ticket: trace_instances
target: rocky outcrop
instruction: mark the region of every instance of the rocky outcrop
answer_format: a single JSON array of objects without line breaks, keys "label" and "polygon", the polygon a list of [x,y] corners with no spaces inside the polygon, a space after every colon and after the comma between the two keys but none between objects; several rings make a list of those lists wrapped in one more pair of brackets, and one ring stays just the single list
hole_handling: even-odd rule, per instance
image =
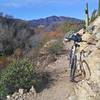
[{"label": "rocky outcrop", "polygon": [[24,93],[24,89],[18,89],[20,90],[12,95],[13,96],[8,95],[6,100],[30,100],[30,97],[35,99],[32,100],[35,100],[36,96],[36,92],[33,86],[32,86],[29,92],[28,93]]},{"label": "rocky outcrop", "polygon": [[[87,51],[91,51],[91,53],[85,59],[88,64],[88,66],[89,66],[91,73],[91,76],[89,80],[84,80],[75,85],[74,89],[75,89],[76,94],[78,98],[77,100],[99,100],[100,99],[100,33],[99,33],[100,32],[100,26],[99,25],[100,25],[100,17],[97,18],[92,24],[92,27],[94,24],[95,28],[92,30],[92,32],[86,33],[83,35],[83,39],[85,39],[87,41],[91,43],[92,43],[92,44],[88,44],[86,45],[86,42],[84,46],[84,43],[81,44],[83,46],[80,47],[80,49],[83,49],[82,47],[84,47],[84,50],[86,50],[86,53]],[[92,44],[94,44],[93,46]]]}]

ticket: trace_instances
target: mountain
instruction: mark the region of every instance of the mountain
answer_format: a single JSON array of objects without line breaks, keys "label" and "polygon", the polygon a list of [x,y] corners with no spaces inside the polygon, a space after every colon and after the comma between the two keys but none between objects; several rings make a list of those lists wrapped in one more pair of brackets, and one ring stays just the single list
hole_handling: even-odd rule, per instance
[{"label": "mountain", "polygon": [[[4,17],[0,16],[0,53],[12,54],[17,48],[21,48],[24,51],[28,51],[36,46],[38,41],[40,40],[40,38],[44,37],[42,36],[48,33],[49,35],[52,34],[54,34],[51,36],[55,38],[60,36],[63,35],[63,29],[66,30],[67,28],[67,31],[71,29],[80,29],[82,26],[82,20],[77,19],[73,18],[65,17],[61,16],[59,17],[55,16],[51,16],[46,18],[43,18],[36,20],[27,21],[19,19],[9,18]],[[64,23],[68,23],[64,25],[63,25]]]},{"label": "mountain", "polygon": [[45,26],[45,27],[50,25],[53,24],[60,23],[69,22],[78,23],[82,23],[82,20],[74,18],[61,16],[57,17],[59,16],[49,16],[51,17],[42,18],[35,20],[30,20],[29,23],[31,26],[36,26],[34,27],[41,25]]}]

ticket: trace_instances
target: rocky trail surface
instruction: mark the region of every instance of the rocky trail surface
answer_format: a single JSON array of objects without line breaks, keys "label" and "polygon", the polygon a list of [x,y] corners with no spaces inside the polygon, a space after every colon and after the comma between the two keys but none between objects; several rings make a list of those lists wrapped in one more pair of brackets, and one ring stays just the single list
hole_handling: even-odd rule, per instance
[{"label": "rocky trail surface", "polygon": [[68,67],[67,56],[63,55],[61,56],[60,56],[56,62],[51,64],[47,67],[46,66],[46,71],[50,72],[52,73],[51,77],[53,80],[53,82],[50,87],[42,91],[42,93],[38,94],[37,98],[36,99],[36,100],[40,100],[41,97],[41,100],[75,100],[76,98],[74,88],[73,89],[74,84],[69,81],[69,77],[68,73],[69,73],[68,69],[69,69]]}]

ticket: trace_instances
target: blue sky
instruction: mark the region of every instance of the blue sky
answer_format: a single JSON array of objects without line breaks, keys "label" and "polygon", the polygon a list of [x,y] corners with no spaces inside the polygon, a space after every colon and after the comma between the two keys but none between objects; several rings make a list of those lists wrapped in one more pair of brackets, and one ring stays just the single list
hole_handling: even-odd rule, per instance
[{"label": "blue sky", "polygon": [[[84,11],[85,1],[87,0],[0,0],[0,12],[4,12],[4,13],[12,15],[16,18],[27,19],[25,20],[35,19],[51,16],[53,15],[62,16],[72,17],[82,19],[84,18]],[[90,15],[93,10],[93,9],[97,9],[97,4],[98,0],[88,0],[89,4],[89,9]]]}]

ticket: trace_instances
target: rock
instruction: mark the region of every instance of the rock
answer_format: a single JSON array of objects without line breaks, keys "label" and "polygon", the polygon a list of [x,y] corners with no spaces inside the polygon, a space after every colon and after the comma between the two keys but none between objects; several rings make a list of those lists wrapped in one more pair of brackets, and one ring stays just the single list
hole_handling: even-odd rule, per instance
[{"label": "rock", "polygon": [[16,92],[11,96],[14,97],[18,95],[18,93]]},{"label": "rock", "polygon": [[100,32],[96,33],[95,35],[98,41],[99,39],[100,41]]},{"label": "rock", "polygon": [[95,26],[93,25],[89,25],[87,29],[88,32],[92,34]]},{"label": "rock", "polygon": [[30,90],[30,92],[34,93],[35,95],[36,93],[36,92],[33,86],[32,86]]},{"label": "rock", "polygon": [[100,49],[100,41],[96,44],[96,48],[99,49]]},{"label": "rock", "polygon": [[91,88],[86,81],[83,81],[79,82],[77,85],[76,83],[75,91],[78,98],[77,100],[94,100],[94,97],[96,97],[96,95],[92,90]]},{"label": "rock", "polygon": [[100,62],[96,64],[97,71],[98,69],[100,72]]},{"label": "rock", "polygon": [[77,100],[76,97],[77,96],[72,96],[68,97],[68,100]]},{"label": "rock", "polygon": [[14,97],[12,97],[16,100],[18,100],[19,96],[17,95]]},{"label": "rock", "polygon": [[86,32],[82,37],[82,40],[92,43],[95,39],[95,37],[93,35]]},{"label": "rock", "polygon": [[23,95],[24,91],[24,89],[19,89],[19,94],[22,95]]},{"label": "rock", "polygon": [[83,28],[78,32],[80,35],[83,35],[85,31]]},{"label": "rock", "polygon": [[23,98],[19,98],[18,100],[25,100]]},{"label": "rock", "polygon": [[10,95],[7,95],[7,100],[10,100],[11,96],[10,98]]}]

